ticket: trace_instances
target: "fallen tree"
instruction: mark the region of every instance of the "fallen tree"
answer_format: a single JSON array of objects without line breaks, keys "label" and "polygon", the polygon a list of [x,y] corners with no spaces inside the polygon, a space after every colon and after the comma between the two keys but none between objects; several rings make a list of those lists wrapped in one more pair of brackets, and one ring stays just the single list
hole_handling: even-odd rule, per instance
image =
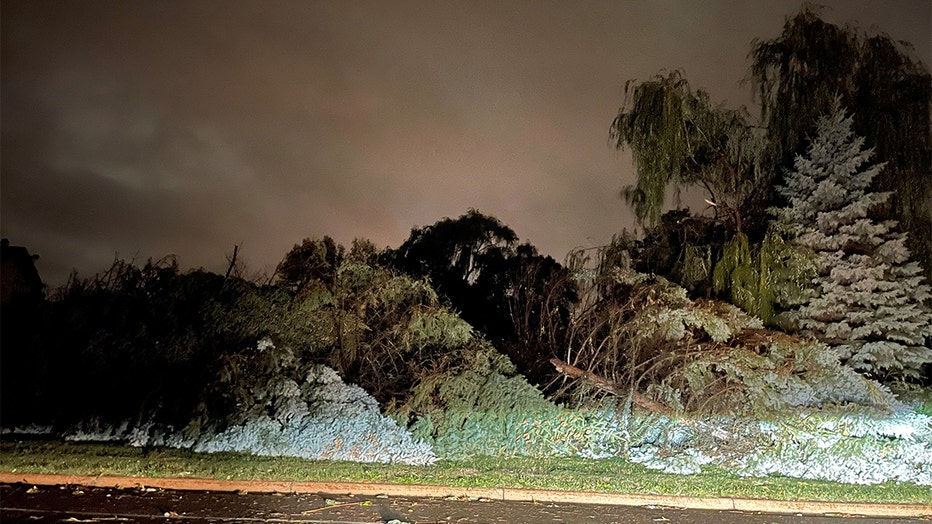
[{"label": "fallen tree", "polygon": [[663,414],[671,414],[671,408],[653,400],[642,394],[634,391],[625,392],[623,388],[614,382],[589,371],[584,370],[555,358],[550,360],[551,364],[561,373],[571,378],[584,379],[600,390],[620,397],[624,397],[630,394],[632,402],[639,407],[652,412]]},{"label": "fallen tree", "polygon": [[800,407],[822,407],[827,404],[854,404],[888,411],[895,399],[886,387],[842,365],[834,351],[823,343],[763,328],[760,321],[734,306],[717,300],[690,300],[685,289],[661,277],[642,274],[619,266],[597,271],[583,291],[582,303],[573,319],[566,354],[550,361],[565,380],[555,398],[571,404],[585,404],[593,400],[593,393],[614,395],[652,413],[665,414],[763,416]]}]

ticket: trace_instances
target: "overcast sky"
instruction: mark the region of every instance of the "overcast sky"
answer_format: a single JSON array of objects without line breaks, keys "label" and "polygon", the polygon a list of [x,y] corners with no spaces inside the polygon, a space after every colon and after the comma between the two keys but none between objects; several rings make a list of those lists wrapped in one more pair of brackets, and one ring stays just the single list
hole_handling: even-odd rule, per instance
[{"label": "overcast sky", "polygon": [[[751,40],[779,36],[785,17],[799,11],[800,1],[536,1],[496,0],[485,2],[313,1],[72,1],[2,0],[2,125],[0,203],[1,235],[41,256],[37,266],[46,283],[60,285],[74,267],[85,277],[108,268],[115,255],[140,261],[175,253],[183,266],[222,271],[235,244],[250,272],[269,271],[302,238],[328,235],[347,245],[355,237],[369,238],[379,247],[400,245],[412,229],[474,209],[496,216],[545,253],[561,260],[572,247],[599,245],[634,223],[617,190],[635,180],[630,157],[608,147],[608,128],[622,102],[622,86],[627,79],[646,79],[663,69],[682,68],[694,88],[706,88],[717,102],[751,106],[750,87],[739,83],[746,75]],[[826,1],[825,20],[890,34],[915,46],[916,55],[928,66],[932,59],[932,8],[928,0]]]}]

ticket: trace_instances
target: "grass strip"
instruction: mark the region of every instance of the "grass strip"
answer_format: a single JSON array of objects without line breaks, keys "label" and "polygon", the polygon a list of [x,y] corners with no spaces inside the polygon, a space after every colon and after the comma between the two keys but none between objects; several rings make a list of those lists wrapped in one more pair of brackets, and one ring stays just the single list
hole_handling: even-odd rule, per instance
[{"label": "grass strip", "polygon": [[107,475],[176,478],[184,477],[237,480],[310,481],[356,481],[486,488],[521,488],[587,491],[609,493],[650,494],[713,497],[758,498],[780,500],[932,504],[932,487],[896,482],[873,485],[854,485],[782,477],[744,478],[713,467],[698,475],[677,475],[658,472],[621,459],[475,457],[468,460],[440,461],[430,466],[321,461],[287,457],[263,457],[240,453],[197,453],[187,450],[166,448],[144,449],[115,444],[58,442],[27,440],[0,441],[0,470],[11,472],[103,476]]}]

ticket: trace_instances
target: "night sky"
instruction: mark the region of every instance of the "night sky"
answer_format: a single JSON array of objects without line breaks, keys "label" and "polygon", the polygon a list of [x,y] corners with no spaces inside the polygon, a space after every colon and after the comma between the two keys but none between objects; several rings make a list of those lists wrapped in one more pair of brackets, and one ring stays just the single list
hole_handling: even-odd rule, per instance
[{"label": "night sky", "polygon": [[[635,180],[630,156],[608,146],[608,127],[623,101],[622,86],[627,79],[647,79],[662,69],[682,68],[694,88],[706,88],[716,101],[752,107],[751,86],[739,84],[747,73],[751,40],[778,37],[785,17],[799,11],[800,1],[490,1],[486,2],[310,1],[72,1],[2,0],[2,125],[0,203],[1,235],[41,256],[37,268],[47,284],[62,284],[73,267],[85,277],[108,268],[115,255],[139,261],[177,254],[183,267],[222,271],[236,243],[248,273],[271,271],[285,253],[304,238],[328,235],[347,245],[355,237],[369,238],[379,247],[400,245],[412,229],[474,209],[496,216],[545,253],[562,261],[569,248],[601,244],[635,223],[617,191]],[[929,1],[824,1],[823,19],[885,33],[915,45],[915,57],[932,64],[932,6]]]}]

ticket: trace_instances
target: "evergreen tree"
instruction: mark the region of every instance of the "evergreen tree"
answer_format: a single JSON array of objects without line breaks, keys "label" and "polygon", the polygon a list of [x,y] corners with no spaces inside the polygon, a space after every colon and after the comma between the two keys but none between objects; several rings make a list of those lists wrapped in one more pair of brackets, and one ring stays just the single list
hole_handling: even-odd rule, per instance
[{"label": "evergreen tree", "polygon": [[784,315],[790,326],[820,339],[836,349],[841,360],[856,369],[883,377],[919,377],[922,365],[932,361],[929,336],[932,332],[932,312],[926,305],[932,294],[928,285],[924,284],[919,265],[910,261],[906,240],[896,221],[877,221],[869,213],[889,199],[891,193],[871,191],[872,180],[883,170],[884,164],[867,164],[873,151],[863,149],[864,139],[853,134],[853,117],[846,116],[836,103],[834,111],[819,120],[816,135],[804,156],[797,156],[794,169],[785,175],[786,185],[776,188],[787,200],[789,206],[774,210],[778,226],[791,242],[811,250],[815,255],[819,273],[813,281],[814,286]]},{"label": "evergreen tree", "polygon": [[756,89],[761,107],[761,122],[767,129],[766,167],[786,165],[802,150],[805,137],[803,132],[820,115],[830,111],[837,96],[854,114],[854,129],[888,166],[873,181],[874,190],[895,192],[876,213],[897,220],[911,233],[908,245],[918,263],[924,266],[925,278],[932,280],[932,210],[928,204],[932,196],[932,121],[932,77],[909,44],[882,34],[868,36],[849,26],[838,26],[821,20],[818,7],[807,3],[798,13],[787,19],[780,37],[769,40],[755,40],[751,52],[752,64],[749,78]]}]

